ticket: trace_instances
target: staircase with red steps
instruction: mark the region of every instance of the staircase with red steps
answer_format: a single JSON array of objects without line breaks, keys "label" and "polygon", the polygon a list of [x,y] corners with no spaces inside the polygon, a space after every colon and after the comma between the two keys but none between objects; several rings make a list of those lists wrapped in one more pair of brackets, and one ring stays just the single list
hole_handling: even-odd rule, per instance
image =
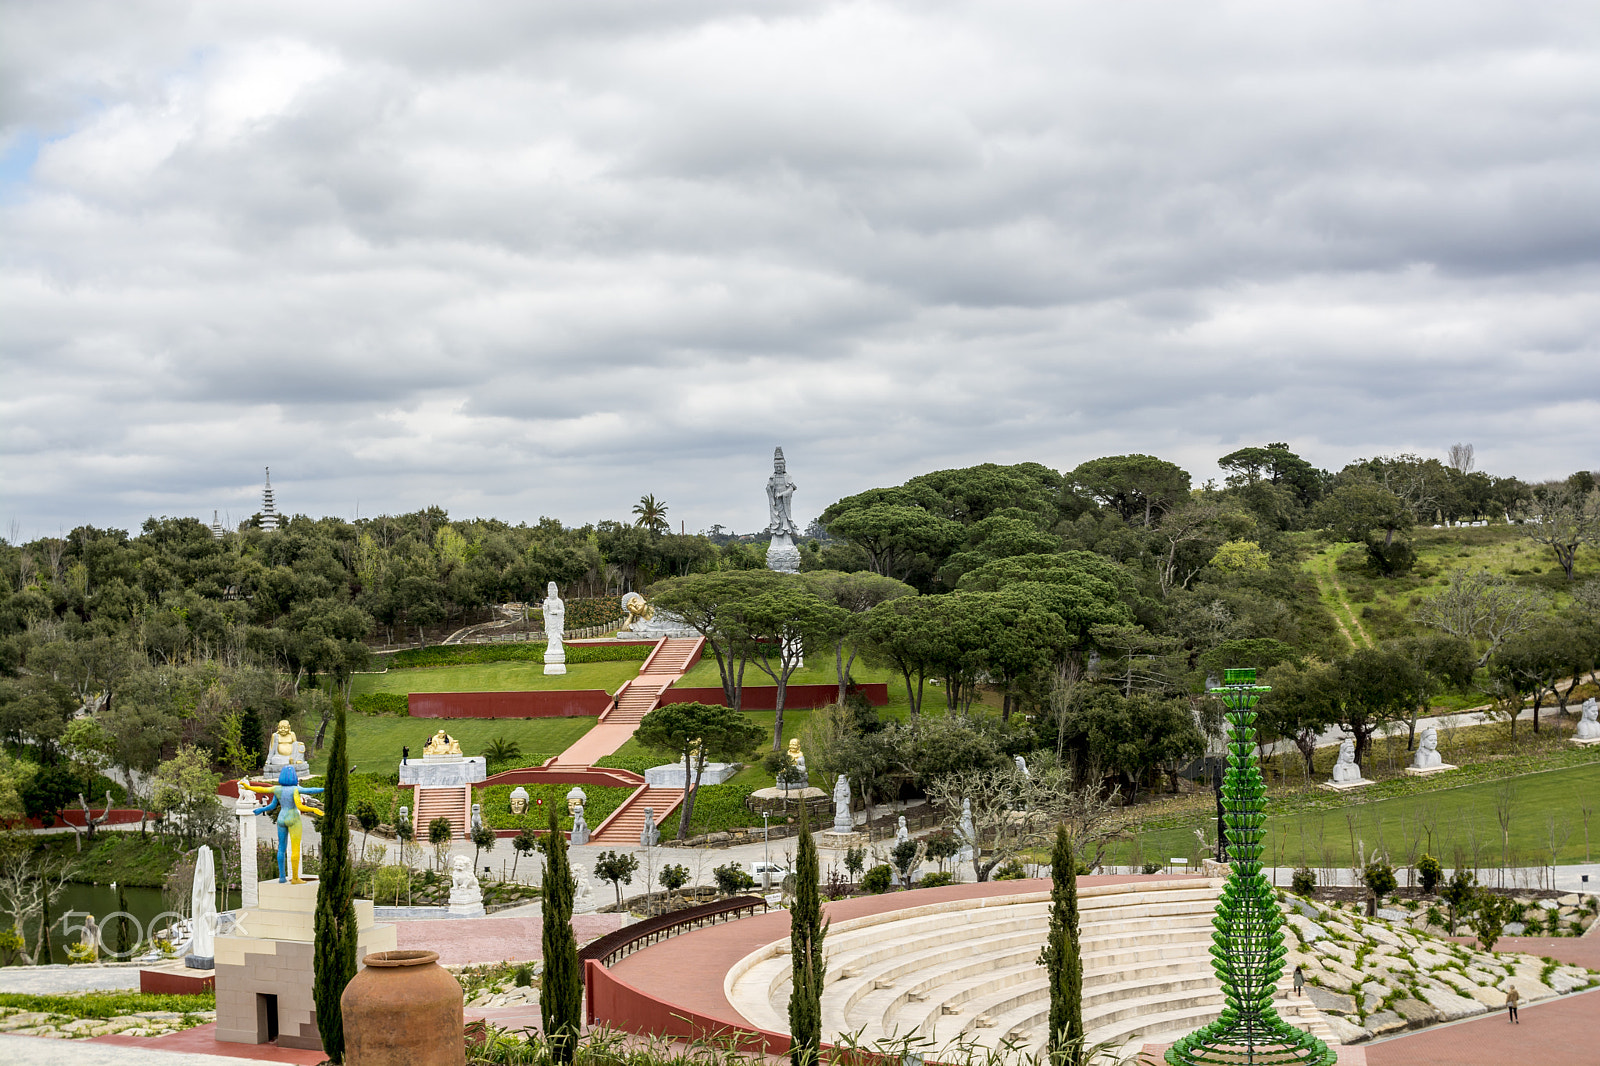
[{"label": "staircase with red steps", "polygon": [[681,804],[684,794],[682,789],[647,786],[637,792],[600,825],[590,838],[590,843],[598,845],[637,847],[645,822],[645,810],[650,808],[658,826]]},{"label": "staircase with red steps", "polygon": [[472,789],[469,784],[457,787],[416,788],[412,822],[418,842],[427,842],[429,826],[434,819],[441,817],[449,818],[452,828],[452,837],[456,840],[464,840],[468,837]]}]

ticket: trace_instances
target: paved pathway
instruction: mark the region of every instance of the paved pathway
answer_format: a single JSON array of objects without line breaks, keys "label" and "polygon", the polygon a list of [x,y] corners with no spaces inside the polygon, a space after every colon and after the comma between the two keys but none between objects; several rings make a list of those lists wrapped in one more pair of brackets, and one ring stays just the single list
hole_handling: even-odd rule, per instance
[{"label": "paved pathway", "polygon": [[0,993],[53,994],[137,989],[139,985],[139,968],[135,966],[117,966],[67,965],[62,964],[42,966],[14,966],[0,968]]},{"label": "paved pathway", "polygon": [[[175,1034],[171,1037],[137,1043],[142,1038],[107,1038],[72,1041],[0,1034],[0,1062],[24,1066],[228,1066],[241,1056],[305,1066],[314,1066],[326,1058],[321,1053],[284,1051],[272,1046],[268,1055],[236,1056],[194,1051],[190,1046],[166,1043],[184,1034]],[[204,1046],[213,1049],[227,1046],[216,1043],[208,1034]],[[242,1049],[247,1045],[231,1045]],[[289,1055],[310,1056],[290,1058]]]},{"label": "paved pathway", "polygon": [[1594,991],[1569,994],[1519,1010],[1520,1024],[1510,1024],[1504,1011],[1367,1044],[1367,1063],[1371,1066],[1593,1066],[1600,1061],[1600,1027],[1595,1020],[1600,1013],[1600,994]]},{"label": "paved pathway", "polygon": [[[541,938],[542,922],[538,917],[490,917],[475,919],[397,921],[397,946],[401,949],[438,951],[441,964],[449,966],[506,961],[536,960],[542,958]],[[629,920],[627,916],[615,914],[575,915],[572,923],[580,945],[620,928]]]}]

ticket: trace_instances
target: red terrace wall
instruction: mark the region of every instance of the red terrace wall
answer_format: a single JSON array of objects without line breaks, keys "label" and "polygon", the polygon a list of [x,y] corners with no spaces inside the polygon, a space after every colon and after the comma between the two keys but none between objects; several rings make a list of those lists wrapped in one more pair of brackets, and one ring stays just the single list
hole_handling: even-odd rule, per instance
[{"label": "red terrace wall", "polygon": [[[837,695],[837,685],[802,684],[787,686],[785,704],[787,709],[803,709],[819,707],[833,702]],[[686,688],[673,686],[663,694],[661,703],[680,702],[723,703],[725,698],[722,688]],[[742,690],[742,710],[776,710],[776,686],[746,686]],[[889,701],[887,683],[856,685],[856,691],[865,696],[873,706],[886,706]]]},{"label": "red terrace wall", "polygon": [[497,785],[543,783],[588,785],[598,787],[625,787],[636,788],[644,783],[643,775],[623,769],[558,767],[540,766],[503,771],[489,777],[474,787],[484,788]]},{"label": "red terrace wall", "polygon": [[[137,809],[112,808],[105,822],[100,823],[100,828],[111,825],[138,823],[141,819],[141,811]],[[69,824],[80,827],[85,826],[85,817],[82,808],[70,808],[59,811],[55,817],[55,824]],[[28,817],[27,822],[33,828],[44,828],[44,822],[38,817]],[[94,816],[98,818],[104,807],[95,807]],[[159,820],[159,815],[153,813],[149,816],[152,821]]]},{"label": "red terrace wall", "polygon": [[195,976],[171,972],[145,969],[140,971],[140,992],[144,994],[196,994],[215,990],[215,975],[201,977],[199,971],[194,971]]},{"label": "red terrace wall", "polygon": [[543,691],[499,692],[413,693],[408,696],[409,715],[418,718],[521,718],[598,716],[612,704],[612,696],[604,690],[548,690]]},{"label": "red terrace wall", "polygon": [[642,1035],[667,1036],[692,1040],[708,1037],[731,1042],[743,1050],[756,1050],[771,1056],[786,1056],[791,1048],[788,1034],[736,1027],[725,1021],[656,1000],[616,977],[596,960],[586,960],[584,977],[586,1012],[591,1024],[602,1022],[612,1027]]}]

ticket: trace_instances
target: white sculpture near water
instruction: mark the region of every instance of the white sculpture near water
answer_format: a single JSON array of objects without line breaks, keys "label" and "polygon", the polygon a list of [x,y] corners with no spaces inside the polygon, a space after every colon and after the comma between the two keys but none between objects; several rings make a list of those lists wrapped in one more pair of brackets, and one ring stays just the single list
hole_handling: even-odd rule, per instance
[{"label": "white sculpture near water", "polygon": [[1341,791],[1362,787],[1374,783],[1362,776],[1360,767],[1355,760],[1355,748],[1353,739],[1346,739],[1341,744],[1336,762],[1332,769],[1331,780],[1320,787],[1328,790]]},{"label": "white sculpture near water", "polygon": [[1455,765],[1444,763],[1438,749],[1437,731],[1433,726],[1424,729],[1417,751],[1414,754],[1411,765],[1405,770],[1408,775],[1419,776],[1456,769]]},{"label": "white sculpture near water", "polygon": [[565,651],[562,641],[564,626],[565,604],[560,598],[555,581],[549,581],[542,609],[547,646],[544,656],[544,675],[563,675],[567,673]]},{"label": "white sculpture near water", "polygon": [[774,451],[774,472],[767,482],[766,490],[769,506],[769,523],[765,531],[771,536],[767,557],[768,569],[784,573],[798,573],[800,565],[800,553],[794,542],[802,533],[792,516],[792,496],[798,486],[787,476],[785,459],[780,446]]},{"label": "white sculpture near water", "polygon": [[217,922],[215,865],[211,847],[202,844],[197,857],[191,894],[191,921],[192,935],[185,963],[188,968],[214,969],[214,941]]},{"label": "white sculpture near water", "polygon": [[481,916],[485,914],[480,884],[470,867],[470,861],[465,855],[457,855],[452,861],[451,886],[448,909],[450,914],[465,916]]},{"label": "white sculpture near water", "polygon": [[1579,720],[1574,736],[1570,738],[1572,742],[1585,746],[1600,743],[1600,716],[1600,709],[1595,698],[1588,698],[1581,707]]}]

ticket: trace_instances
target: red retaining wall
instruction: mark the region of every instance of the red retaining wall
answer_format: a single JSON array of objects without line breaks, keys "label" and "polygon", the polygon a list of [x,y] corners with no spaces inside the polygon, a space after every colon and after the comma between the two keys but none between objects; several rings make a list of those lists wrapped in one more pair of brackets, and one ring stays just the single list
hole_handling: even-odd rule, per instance
[{"label": "red retaining wall", "polygon": [[[100,826],[138,823],[141,819],[141,811],[137,809],[129,809],[113,808],[105,821]],[[69,824],[80,827],[85,825],[85,816],[82,808],[69,808],[57,813],[54,820],[54,825]],[[45,828],[43,820],[36,816],[27,818],[28,823],[33,829]],[[97,819],[104,808],[95,807],[93,813]],[[159,820],[159,815],[153,814],[149,816],[152,821]]]},{"label": "red retaining wall", "polygon": [[788,1034],[734,1027],[725,1021],[695,1012],[680,1005],[665,1003],[651,997],[614,975],[596,960],[586,960],[584,982],[587,1013],[590,1023],[603,1022],[613,1027],[642,1035],[663,1036],[692,1040],[709,1037],[731,1042],[742,1050],[753,1050],[772,1056],[786,1056],[791,1042]]},{"label": "red retaining wall", "polygon": [[590,785],[598,787],[623,787],[636,788],[645,782],[643,776],[632,771],[613,768],[583,768],[540,766],[503,771],[489,777],[474,787],[487,787],[496,785],[543,783]]},{"label": "red retaining wall", "polygon": [[547,690],[543,691],[500,692],[414,693],[408,696],[409,715],[418,718],[522,718],[598,716],[612,704],[612,696],[604,690]]},{"label": "red retaining wall", "polygon": [[140,974],[140,991],[144,994],[197,994],[215,990],[215,973],[207,973],[198,970],[192,971],[193,975],[162,970],[141,969]]},{"label": "red retaining wall", "polygon": [[[826,706],[837,698],[837,685],[801,684],[786,687],[785,709],[805,709]],[[722,688],[688,688],[673,686],[663,693],[661,703],[684,702],[698,702],[710,704],[723,704],[725,697]],[[746,686],[742,690],[742,710],[776,710],[777,686]],[[887,683],[856,685],[855,690],[865,697],[874,706],[886,706],[889,701]]]}]

